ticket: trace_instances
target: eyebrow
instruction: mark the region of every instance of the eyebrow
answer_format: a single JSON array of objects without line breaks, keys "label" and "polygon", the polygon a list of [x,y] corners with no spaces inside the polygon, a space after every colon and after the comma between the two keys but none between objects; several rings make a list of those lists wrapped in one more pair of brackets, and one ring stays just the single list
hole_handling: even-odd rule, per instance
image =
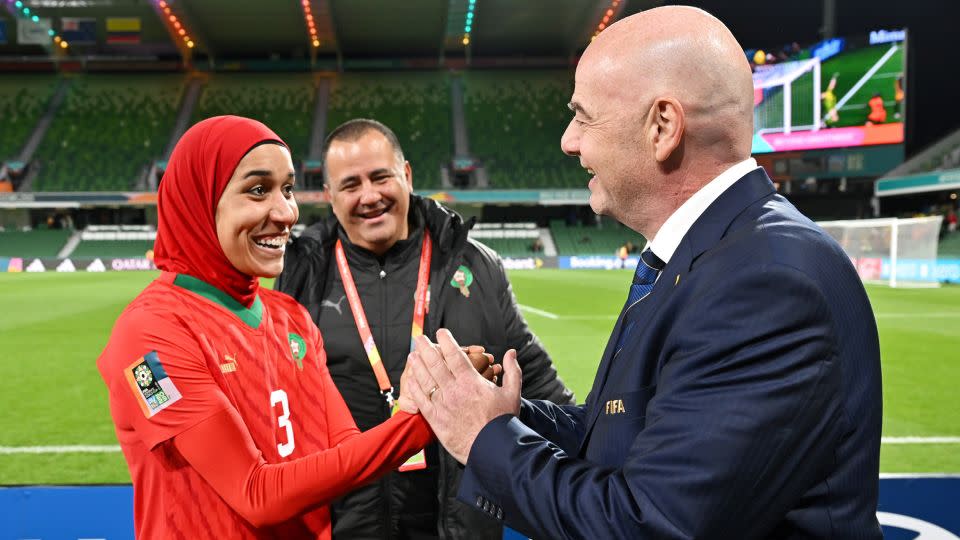
[{"label": "eyebrow", "polygon": [[575,101],[572,101],[567,104],[568,108],[575,113],[579,113],[586,117],[588,120],[592,120],[592,116],[586,112],[586,111],[580,104]]},{"label": "eyebrow", "polygon": [[[272,176],[272,172],[268,170],[260,169],[256,169],[248,172],[242,177],[245,179],[252,177],[267,177]],[[292,171],[288,173],[287,178],[295,178],[295,172]]]}]

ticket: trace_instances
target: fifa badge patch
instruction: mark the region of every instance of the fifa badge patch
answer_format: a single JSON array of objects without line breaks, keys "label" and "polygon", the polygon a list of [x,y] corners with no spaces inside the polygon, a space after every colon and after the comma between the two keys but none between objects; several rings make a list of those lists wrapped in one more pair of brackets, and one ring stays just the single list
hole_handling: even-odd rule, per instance
[{"label": "fifa badge patch", "polygon": [[306,353],[306,345],[304,339],[296,333],[290,333],[288,337],[289,344],[292,357],[301,371],[303,370],[303,365],[302,360]]},{"label": "fifa badge patch", "polygon": [[450,281],[450,285],[459,289],[460,293],[465,297],[469,298],[470,296],[469,286],[473,283],[474,279],[473,275],[470,269],[465,266],[460,265],[454,274],[452,280]]},{"label": "fifa badge patch", "polygon": [[139,405],[145,416],[149,418],[178,401],[182,396],[173,382],[166,373],[156,351],[151,351],[126,368],[125,375]]}]

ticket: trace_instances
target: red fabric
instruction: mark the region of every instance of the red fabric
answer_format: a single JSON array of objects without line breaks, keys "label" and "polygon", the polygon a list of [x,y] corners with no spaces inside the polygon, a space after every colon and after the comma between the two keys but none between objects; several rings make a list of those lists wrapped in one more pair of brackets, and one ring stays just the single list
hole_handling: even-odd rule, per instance
[{"label": "red fabric", "polygon": [[154,260],[159,269],[180,274],[188,274],[218,287],[245,306],[251,306],[259,288],[258,278],[244,274],[235,269],[224,254],[217,237],[215,219],[217,204],[227,184],[240,161],[254,146],[265,141],[275,141],[287,146],[274,132],[260,122],[236,116],[218,116],[201,121],[192,127],[181,137],[173,151],[159,187],[158,200],[158,227],[154,250]]},{"label": "red fabric", "polygon": [[[166,272],[143,291],[122,314],[97,365],[110,392],[110,409],[134,485],[134,515],[137,538],[226,538],[249,539],[330,537],[329,501],[395,467],[430,440],[430,432],[422,417],[401,414],[373,430],[360,433],[328,373],[321,335],[307,312],[290,297],[270,290],[261,290],[262,318],[256,327],[244,323],[233,311],[172,283],[174,276]],[[131,371],[141,357],[153,351],[177,397],[159,410],[150,411]],[[307,347],[302,358],[293,356],[291,335],[299,336]],[[279,389],[284,393],[284,404],[272,398]],[[281,455],[281,445],[290,453]]]}]

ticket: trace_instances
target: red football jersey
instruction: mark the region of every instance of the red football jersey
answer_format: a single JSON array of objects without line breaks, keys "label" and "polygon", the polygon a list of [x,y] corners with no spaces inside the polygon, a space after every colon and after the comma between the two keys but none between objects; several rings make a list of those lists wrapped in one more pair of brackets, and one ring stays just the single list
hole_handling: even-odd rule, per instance
[{"label": "red football jersey", "polygon": [[[326,366],[320,334],[305,310],[288,296],[263,288],[251,308],[245,308],[220,290],[189,276],[164,273],[135,299],[117,321],[110,340],[97,365],[109,389],[111,414],[133,479],[135,523],[137,538],[330,538],[329,512],[326,505],[276,526],[255,528],[234,511],[179,453],[171,441],[177,435],[227,408],[235,408],[267,463],[281,463],[329,448],[350,434],[359,433],[345,406],[335,411],[324,411],[325,393],[337,392]],[[217,444],[211,440],[210,452],[217,453]]]}]

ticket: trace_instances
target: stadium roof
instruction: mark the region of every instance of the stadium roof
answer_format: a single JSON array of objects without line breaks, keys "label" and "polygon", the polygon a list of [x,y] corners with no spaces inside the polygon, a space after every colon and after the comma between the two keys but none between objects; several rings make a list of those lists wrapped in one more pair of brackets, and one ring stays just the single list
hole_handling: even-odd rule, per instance
[{"label": "stadium roof", "polygon": [[[0,33],[0,55],[46,56],[55,50],[66,58],[78,56],[170,57],[185,54],[220,62],[239,59],[304,59],[365,60],[383,58],[425,59],[429,62],[446,57],[570,57],[583,49],[609,9],[612,14],[611,22],[626,15],[664,3],[658,0],[292,0],[0,0],[0,21],[7,21]],[[45,45],[23,44],[18,26],[42,25],[48,19],[51,34],[71,41],[65,55],[54,42]],[[108,19],[121,17],[139,19],[123,41],[109,28]],[[77,19],[88,21],[81,32],[77,34]],[[196,44],[190,51],[185,48],[188,40]],[[312,17],[314,33],[308,25],[308,13]]]}]

